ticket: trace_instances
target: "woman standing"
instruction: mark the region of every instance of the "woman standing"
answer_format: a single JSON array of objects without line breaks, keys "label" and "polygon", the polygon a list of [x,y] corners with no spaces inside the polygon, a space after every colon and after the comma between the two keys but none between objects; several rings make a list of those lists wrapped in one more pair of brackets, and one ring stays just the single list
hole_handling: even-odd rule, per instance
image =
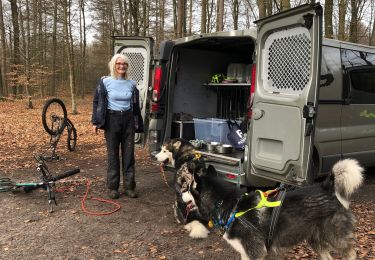
[{"label": "woman standing", "polygon": [[120,195],[119,193],[120,175],[120,155],[121,153],[124,190],[124,194],[132,198],[138,197],[134,190],[136,185],[135,180],[134,132],[142,132],[144,126],[140,126],[138,121],[135,121],[136,116],[140,116],[139,101],[139,93],[136,86],[136,82],[128,79],[129,62],[127,57],[121,54],[115,54],[108,64],[110,72],[110,76],[101,79],[100,83],[96,90],[93,102],[93,114],[92,116],[93,130],[96,134],[98,129],[104,129],[107,149],[107,158],[108,162],[107,169],[107,180],[108,196],[112,199],[118,199]]}]

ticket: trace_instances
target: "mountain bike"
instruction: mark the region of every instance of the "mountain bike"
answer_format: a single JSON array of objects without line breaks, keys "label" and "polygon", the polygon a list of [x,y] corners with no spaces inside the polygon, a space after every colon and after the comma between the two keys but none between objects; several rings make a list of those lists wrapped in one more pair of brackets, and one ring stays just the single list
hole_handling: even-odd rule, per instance
[{"label": "mountain bike", "polygon": [[39,188],[45,189],[48,193],[49,212],[53,212],[52,201],[56,206],[57,204],[55,197],[55,183],[60,180],[76,174],[80,172],[80,168],[69,170],[61,174],[54,176],[51,174],[45,162],[46,160],[41,156],[33,156],[37,162],[37,168],[36,166],[37,171],[40,175],[40,182],[27,182],[17,183],[12,181],[8,178],[0,178],[0,192],[12,191],[16,191],[22,189],[27,193]]},{"label": "mountain bike", "polygon": [[61,99],[55,98],[47,100],[44,106],[42,112],[42,123],[44,128],[49,135],[50,133],[50,146],[52,153],[50,156],[44,156],[44,159],[49,160],[59,160],[60,158],[56,153],[56,148],[65,128],[67,129],[67,147],[69,151],[74,151],[76,146],[77,140],[77,131],[72,122],[68,119],[67,115],[67,111],[65,105]]}]

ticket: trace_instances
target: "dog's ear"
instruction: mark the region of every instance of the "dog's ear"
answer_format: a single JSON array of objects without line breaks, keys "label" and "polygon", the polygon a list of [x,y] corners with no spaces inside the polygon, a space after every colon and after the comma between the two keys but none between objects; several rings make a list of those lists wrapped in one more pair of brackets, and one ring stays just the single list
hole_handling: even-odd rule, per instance
[{"label": "dog's ear", "polygon": [[179,150],[179,149],[181,145],[181,141],[177,141],[174,143],[173,144],[174,149]]}]

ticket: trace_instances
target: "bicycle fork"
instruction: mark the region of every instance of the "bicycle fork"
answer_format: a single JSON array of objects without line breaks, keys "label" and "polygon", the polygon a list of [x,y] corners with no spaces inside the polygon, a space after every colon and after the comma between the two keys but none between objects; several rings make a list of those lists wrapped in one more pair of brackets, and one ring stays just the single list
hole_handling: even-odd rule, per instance
[{"label": "bicycle fork", "polygon": [[56,206],[57,206],[57,202],[56,202],[54,189],[51,184],[49,182],[47,185],[48,198],[49,210],[50,213],[54,212],[53,211],[53,207],[52,203],[53,201]]}]

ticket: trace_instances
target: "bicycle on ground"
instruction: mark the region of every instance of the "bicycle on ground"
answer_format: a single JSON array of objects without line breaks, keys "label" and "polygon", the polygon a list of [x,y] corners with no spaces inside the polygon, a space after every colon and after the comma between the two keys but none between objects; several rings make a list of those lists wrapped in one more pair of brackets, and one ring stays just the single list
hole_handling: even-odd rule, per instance
[{"label": "bicycle on ground", "polygon": [[45,162],[46,160],[41,156],[34,156],[35,160],[37,161],[37,165],[36,169],[40,176],[40,182],[27,182],[17,183],[12,181],[8,178],[0,178],[0,192],[15,191],[22,189],[28,193],[36,189],[41,188],[45,189],[48,193],[49,212],[53,212],[53,207],[52,203],[57,204],[55,196],[56,182],[63,179],[76,174],[80,172],[79,168],[69,170],[59,175],[53,176],[49,170]]}]

